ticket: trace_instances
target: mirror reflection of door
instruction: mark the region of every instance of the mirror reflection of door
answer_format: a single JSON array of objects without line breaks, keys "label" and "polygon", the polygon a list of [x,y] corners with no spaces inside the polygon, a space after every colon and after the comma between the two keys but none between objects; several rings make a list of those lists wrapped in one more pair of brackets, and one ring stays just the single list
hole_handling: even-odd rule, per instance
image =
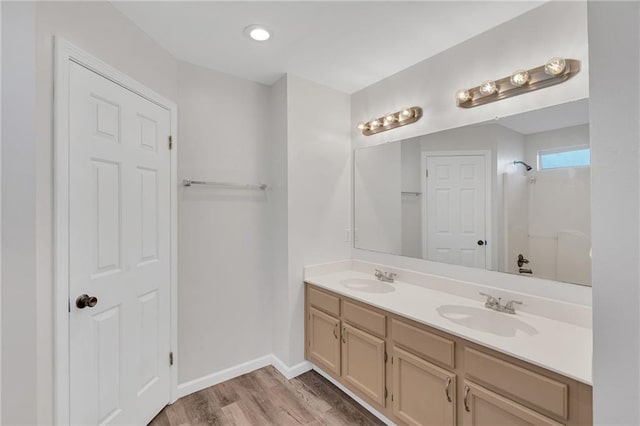
[{"label": "mirror reflection of door", "polygon": [[486,179],[484,155],[426,155],[426,171],[425,175],[426,189],[424,216],[426,223],[427,236],[424,241],[424,253],[429,260],[473,267],[484,267],[487,259],[486,240]]}]

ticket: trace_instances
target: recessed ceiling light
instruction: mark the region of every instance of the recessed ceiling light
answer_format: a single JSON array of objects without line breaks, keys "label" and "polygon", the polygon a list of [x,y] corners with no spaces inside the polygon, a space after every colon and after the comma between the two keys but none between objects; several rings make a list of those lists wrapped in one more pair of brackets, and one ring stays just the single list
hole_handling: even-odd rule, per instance
[{"label": "recessed ceiling light", "polygon": [[254,24],[249,26],[244,29],[244,34],[248,36],[252,39],[260,42],[268,40],[271,36],[270,32],[265,26],[261,25]]}]

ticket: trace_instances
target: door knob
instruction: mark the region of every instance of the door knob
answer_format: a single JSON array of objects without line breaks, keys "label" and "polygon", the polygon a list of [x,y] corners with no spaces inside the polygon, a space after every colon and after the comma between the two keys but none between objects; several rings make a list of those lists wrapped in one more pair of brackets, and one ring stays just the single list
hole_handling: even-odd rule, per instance
[{"label": "door knob", "polygon": [[478,240],[477,243],[477,245],[482,246],[486,244],[486,241],[482,240]]},{"label": "door knob", "polygon": [[81,294],[76,300],[76,307],[80,309],[84,309],[86,307],[95,307],[98,301],[97,297],[93,296],[90,296],[86,294]]}]

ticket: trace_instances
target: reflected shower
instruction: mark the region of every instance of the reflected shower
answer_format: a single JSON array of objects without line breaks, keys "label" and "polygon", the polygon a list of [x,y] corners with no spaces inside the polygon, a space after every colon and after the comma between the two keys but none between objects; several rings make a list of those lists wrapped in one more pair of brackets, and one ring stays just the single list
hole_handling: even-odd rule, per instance
[{"label": "reflected shower", "polygon": [[519,164],[521,164],[525,166],[527,171],[533,170],[532,169],[532,167],[523,161],[519,161],[515,160],[513,162],[514,165]]}]

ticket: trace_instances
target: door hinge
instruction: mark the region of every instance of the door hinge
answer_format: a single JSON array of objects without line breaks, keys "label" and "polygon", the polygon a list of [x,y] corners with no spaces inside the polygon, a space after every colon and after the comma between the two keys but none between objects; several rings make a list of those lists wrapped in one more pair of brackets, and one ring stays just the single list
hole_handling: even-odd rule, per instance
[{"label": "door hinge", "polygon": [[385,386],[384,394],[384,398],[387,399],[388,393],[387,389]]},{"label": "door hinge", "polygon": [[391,360],[391,364],[395,363],[394,362],[394,358],[392,355]]},{"label": "door hinge", "polygon": [[173,143],[172,141],[172,137],[170,134],[169,138],[169,142],[168,147],[169,145],[169,150],[172,150]]},{"label": "door hinge", "polygon": [[392,403],[394,400],[394,396],[395,395],[391,394],[391,399]]},{"label": "door hinge", "polygon": [[428,178],[429,172],[428,174],[428,169],[426,169],[425,172],[425,177]]},{"label": "door hinge", "polygon": [[174,356],[173,352],[170,352],[169,356],[169,360],[170,366],[173,366],[174,362]]},{"label": "door hinge", "polygon": [[71,301],[69,298],[68,303],[68,311],[70,314],[71,310]]},{"label": "door hinge", "polygon": [[386,363],[388,359],[388,355],[386,351],[385,350],[384,357],[384,362]]}]

